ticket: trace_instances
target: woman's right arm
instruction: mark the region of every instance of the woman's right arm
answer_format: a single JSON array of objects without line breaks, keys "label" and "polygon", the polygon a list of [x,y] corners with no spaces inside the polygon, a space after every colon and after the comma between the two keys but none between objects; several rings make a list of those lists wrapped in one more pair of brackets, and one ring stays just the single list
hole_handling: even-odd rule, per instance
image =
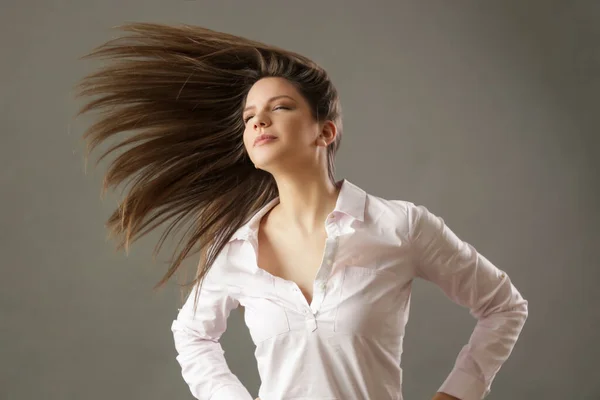
[{"label": "woman's right arm", "polygon": [[227,319],[231,310],[238,306],[238,302],[230,297],[224,285],[219,285],[216,279],[210,279],[216,264],[206,276],[201,287],[195,314],[193,313],[194,299],[199,285],[194,286],[183,307],[179,312],[171,327],[174,337],[175,346],[178,353],[177,360],[181,366],[183,379],[189,386],[191,392],[194,397],[201,400],[254,400],[250,394],[228,367],[219,340],[226,329]]}]

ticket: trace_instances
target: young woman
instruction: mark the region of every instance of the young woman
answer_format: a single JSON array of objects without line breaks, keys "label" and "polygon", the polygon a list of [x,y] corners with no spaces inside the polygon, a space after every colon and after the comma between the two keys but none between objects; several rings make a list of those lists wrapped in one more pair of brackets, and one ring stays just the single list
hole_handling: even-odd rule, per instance
[{"label": "young woman", "polygon": [[402,376],[400,361],[413,279],[422,278],[437,284],[451,300],[469,309],[479,322],[434,399],[479,400],[489,393],[493,379],[513,349],[527,317],[527,304],[507,275],[450,230],[442,219],[423,206],[404,200],[387,200],[368,193],[348,180],[334,179],[334,158],[342,137],[341,110],[337,92],[326,72],[309,59],[295,53],[239,37],[198,27],[133,24],[122,27],[128,33],[94,50],[89,56],[115,59],[82,81],[80,94],[97,96],[82,108],[81,113],[97,109],[104,111],[83,137],[89,139],[89,151],[115,135],[131,131],[131,137],[118,141],[101,156],[120,149],[126,150],[110,165],[103,189],[135,177],[132,188],[106,225],[114,234],[123,236],[118,247],[128,247],[133,241],[169,219],[175,218],[159,242],[159,248],[177,223],[189,221],[186,244],[157,287],[167,282],[196,245],[201,253],[191,292],[171,326],[183,377],[195,398],[215,400],[252,400],[250,394],[228,368],[219,342],[231,310],[241,305],[255,346],[261,384],[259,395],[262,400],[299,399],[313,400],[338,399],[401,400]]}]

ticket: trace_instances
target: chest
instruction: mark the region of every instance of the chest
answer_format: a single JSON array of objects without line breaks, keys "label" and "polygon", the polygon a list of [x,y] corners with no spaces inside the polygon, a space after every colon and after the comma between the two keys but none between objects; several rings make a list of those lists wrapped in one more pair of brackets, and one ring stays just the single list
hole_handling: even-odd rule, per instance
[{"label": "chest", "polygon": [[259,267],[273,275],[292,282],[296,283],[310,304],[313,294],[313,286],[316,275],[323,261],[326,239],[326,231],[306,238],[290,235],[271,235],[267,233],[259,234],[257,260]]},{"label": "chest", "polygon": [[[309,334],[323,333],[355,334],[367,337],[386,337],[393,342],[402,334],[407,315],[412,277],[412,259],[409,252],[403,252],[394,240],[386,241],[380,230],[369,232],[357,231],[353,234],[338,235],[327,238],[326,234],[314,235],[313,240],[300,240],[282,234],[264,237],[259,232],[254,243],[247,241],[235,241],[229,251],[228,266],[236,273],[232,275],[232,285],[237,286],[234,296],[244,308],[244,318],[254,342],[259,343],[267,339],[284,338],[285,333],[305,331]],[[256,261],[260,270],[249,268]]]},{"label": "chest", "polygon": [[[373,337],[399,338],[402,333],[410,291],[410,277],[392,271],[404,268],[404,261],[395,257],[389,261],[372,253],[383,254],[377,251],[371,252],[356,243],[348,246],[336,239],[321,242],[305,243],[306,247],[299,248],[293,243],[278,245],[265,241],[257,256],[260,272],[245,275],[240,285],[244,287],[237,298],[245,309],[245,321],[256,344],[268,339],[274,338],[291,331],[321,332],[327,335],[331,333],[352,334]],[[255,250],[247,242],[244,254],[255,255]],[[274,279],[265,272],[283,279]]]}]

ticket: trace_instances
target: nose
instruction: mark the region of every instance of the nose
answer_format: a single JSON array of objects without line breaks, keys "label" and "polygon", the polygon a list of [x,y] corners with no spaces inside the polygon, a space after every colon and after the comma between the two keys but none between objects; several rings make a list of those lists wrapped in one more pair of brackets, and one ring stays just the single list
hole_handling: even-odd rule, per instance
[{"label": "nose", "polygon": [[263,113],[256,115],[254,119],[254,129],[262,128],[266,127],[270,125],[270,121]]}]

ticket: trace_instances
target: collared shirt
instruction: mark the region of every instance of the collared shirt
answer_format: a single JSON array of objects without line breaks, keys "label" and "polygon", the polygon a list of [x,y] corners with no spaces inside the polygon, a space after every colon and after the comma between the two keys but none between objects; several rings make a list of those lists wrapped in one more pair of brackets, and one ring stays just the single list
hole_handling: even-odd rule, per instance
[{"label": "collared shirt", "polygon": [[347,180],[342,180],[336,206],[325,221],[327,237],[323,258],[314,281],[313,298],[309,304],[296,283],[271,274],[257,265],[257,235],[260,219],[280,201],[277,197],[260,210],[233,235],[206,276],[202,285],[195,315],[193,309],[196,287],[190,294],[171,326],[183,376],[195,398],[211,400],[254,400],[228,367],[219,340],[226,328],[226,322],[231,310],[241,305],[245,307],[244,317],[256,349],[255,353],[261,382],[259,393],[260,400],[402,400],[402,378],[401,357],[405,326],[408,320],[412,283],[416,277],[435,283],[454,302],[468,308],[477,321],[473,333],[459,353],[454,366],[439,390],[464,400],[480,400],[488,394],[494,377],[511,352],[528,315],[527,303],[512,283],[507,274],[492,264],[471,245],[457,237],[443,221],[424,206],[401,200],[386,200],[367,193]]}]

